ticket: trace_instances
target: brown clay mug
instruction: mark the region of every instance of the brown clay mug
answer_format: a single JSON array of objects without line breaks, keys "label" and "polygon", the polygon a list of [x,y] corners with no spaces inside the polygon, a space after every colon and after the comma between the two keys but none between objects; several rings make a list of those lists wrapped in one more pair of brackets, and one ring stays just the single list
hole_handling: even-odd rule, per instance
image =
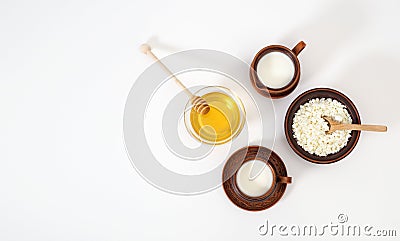
[{"label": "brown clay mug", "polygon": [[[290,94],[297,86],[299,82],[300,76],[300,63],[298,58],[298,54],[305,48],[306,44],[301,40],[292,50],[284,46],[280,45],[271,45],[264,48],[259,51],[255,56],[251,64],[250,77],[252,84],[257,91],[257,92],[266,97],[274,99],[281,98],[286,96]],[[258,73],[257,73],[260,61],[269,54],[279,54],[280,59],[276,60],[286,65],[291,62],[294,65],[289,67],[288,71],[282,73],[282,71],[277,75],[288,74],[292,76],[291,80],[290,77],[285,85],[277,87],[275,86],[271,87],[266,85],[261,79]],[[287,61],[284,59],[288,59]]]},{"label": "brown clay mug", "polygon": [[[249,146],[240,149],[233,154],[227,161],[224,167],[223,174],[223,187],[226,194],[231,201],[240,208],[251,211],[258,211],[267,209],[276,204],[282,197],[286,189],[286,186],[292,182],[292,178],[288,176],[285,165],[280,157],[274,152],[272,150],[262,146]],[[238,182],[238,176],[241,169],[248,163],[253,161],[257,161],[265,165],[266,163],[265,170],[272,173],[272,183],[269,188],[258,195],[248,195],[242,191]],[[262,185],[262,182],[255,181],[257,182],[253,184]],[[250,177],[247,172],[244,177]],[[252,173],[258,175],[263,173]]]},{"label": "brown clay mug", "polygon": [[[270,196],[274,190],[276,183],[290,184],[293,178],[286,176],[282,176],[277,174],[274,169],[269,162],[264,159],[256,157],[255,159],[251,160],[245,160],[241,167],[239,169],[235,176],[236,177],[234,181],[239,190],[242,194],[247,196],[251,198],[261,198]],[[252,186],[262,183],[263,175],[271,178],[269,185],[258,187],[258,190]],[[252,174],[249,174],[252,172],[246,172],[245,168],[254,168],[253,172],[254,178],[258,178],[258,180],[252,181],[248,181],[247,183],[241,184],[243,181],[243,177],[245,177],[245,181],[251,178]],[[260,192],[257,194],[251,194],[245,191],[249,188],[249,182],[251,186],[252,190],[247,190],[255,193]],[[256,165],[261,163],[265,165],[261,168],[262,167],[257,168]]]}]

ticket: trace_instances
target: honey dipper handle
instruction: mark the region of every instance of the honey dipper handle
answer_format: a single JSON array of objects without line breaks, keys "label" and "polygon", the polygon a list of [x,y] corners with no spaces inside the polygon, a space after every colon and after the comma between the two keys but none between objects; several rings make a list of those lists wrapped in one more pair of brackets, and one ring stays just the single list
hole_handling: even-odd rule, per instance
[{"label": "honey dipper handle", "polygon": [[151,47],[147,44],[142,44],[140,47],[141,52],[142,52],[147,55],[154,59],[157,63],[159,63],[162,68],[169,74],[172,76],[172,77],[176,82],[187,94],[191,99],[195,97],[187,88],[172,72],[172,71],[159,60],[157,56],[156,57],[152,51],[151,52]]}]

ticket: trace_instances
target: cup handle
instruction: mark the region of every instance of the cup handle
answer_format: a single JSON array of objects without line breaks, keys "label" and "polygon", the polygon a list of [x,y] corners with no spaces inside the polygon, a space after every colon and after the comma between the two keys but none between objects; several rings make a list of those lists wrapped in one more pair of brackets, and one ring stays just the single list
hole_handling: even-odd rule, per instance
[{"label": "cup handle", "polygon": [[300,41],[292,50],[292,51],[296,56],[305,48],[306,44],[302,41]]},{"label": "cup handle", "polygon": [[278,178],[278,182],[281,183],[289,184],[292,183],[292,177],[283,176],[279,176]]}]

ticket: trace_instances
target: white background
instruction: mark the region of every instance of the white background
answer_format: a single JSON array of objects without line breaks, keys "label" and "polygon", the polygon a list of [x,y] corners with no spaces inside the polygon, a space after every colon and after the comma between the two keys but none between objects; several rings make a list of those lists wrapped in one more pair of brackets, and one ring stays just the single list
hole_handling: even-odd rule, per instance
[{"label": "white background", "polygon": [[[0,240],[174,240],[272,240],[258,234],[258,227],[267,219],[274,224],[322,225],[337,221],[336,216],[342,212],[348,215],[350,224],[368,224],[381,228],[400,230],[398,173],[400,166],[398,151],[400,133],[398,99],[400,56],[399,1],[242,1],[180,1],[9,1],[1,0],[0,6]],[[125,100],[133,82],[152,62],[136,49],[142,42],[151,41],[158,47],[168,53],[197,48],[207,48],[227,52],[249,63],[256,52],[264,46],[275,43],[293,47],[301,39],[308,44],[300,57],[303,72],[300,85],[289,97],[275,101],[277,126],[277,138],[275,150],[285,161],[289,174],[295,178],[281,201],[269,210],[253,213],[240,210],[228,200],[221,188],[200,196],[178,196],[162,192],[145,182],[132,167],[124,148],[122,129],[122,122]],[[289,147],[283,135],[283,118],[289,104],[298,95],[304,91],[317,86],[325,86],[337,89],[348,95],[357,105],[364,123],[387,124],[389,129],[388,133],[363,133],[357,147],[346,159],[331,165],[315,165],[300,159]],[[324,236],[324,239],[340,240],[341,237]]]}]

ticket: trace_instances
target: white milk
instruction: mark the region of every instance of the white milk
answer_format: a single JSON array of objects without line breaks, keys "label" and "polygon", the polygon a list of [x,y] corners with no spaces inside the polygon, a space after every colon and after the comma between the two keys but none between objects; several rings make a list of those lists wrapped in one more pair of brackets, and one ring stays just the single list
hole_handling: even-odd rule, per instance
[{"label": "white milk", "polygon": [[236,177],[237,185],[240,191],[247,195],[251,197],[256,197],[260,196],[264,194],[271,188],[273,181],[273,175],[272,170],[263,162],[258,160],[249,161],[244,163],[239,169]]},{"label": "white milk", "polygon": [[263,56],[258,62],[256,72],[257,70],[258,77],[263,84],[267,87],[277,89],[286,86],[292,79],[294,75],[295,69],[293,62],[286,54],[279,52],[272,52]]}]

